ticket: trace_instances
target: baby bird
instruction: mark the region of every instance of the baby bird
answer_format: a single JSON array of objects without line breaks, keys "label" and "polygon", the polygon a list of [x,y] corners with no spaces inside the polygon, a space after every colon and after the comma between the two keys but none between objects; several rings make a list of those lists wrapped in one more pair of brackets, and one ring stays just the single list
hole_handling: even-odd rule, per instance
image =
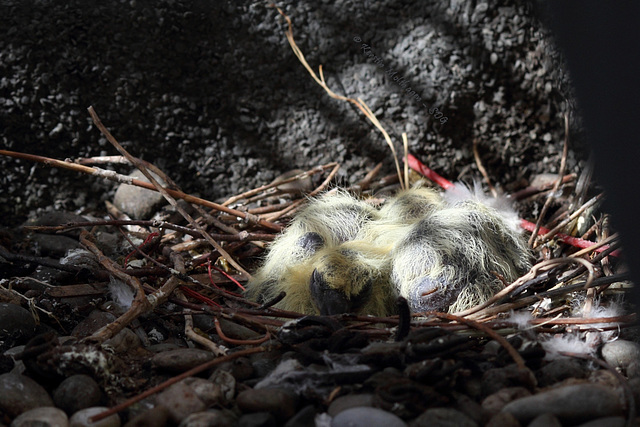
[{"label": "baby bird", "polygon": [[406,297],[413,312],[439,310],[460,311],[485,300],[503,287],[496,273],[508,281],[514,280],[529,268],[529,251],[518,230],[516,214],[495,200],[485,198],[479,193],[474,194],[464,186],[458,186],[443,195],[431,189],[417,188],[404,191],[392,198],[379,210],[343,192],[318,198],[301,211],[288,228],[272,244],[264,264],[248,284],[247,297],[257,301],[268,301],[284,291],[286,295],[275,307],[303,313],[326,315],[352,313],[386,316],[395,313],[395,301],[398,296]]}]

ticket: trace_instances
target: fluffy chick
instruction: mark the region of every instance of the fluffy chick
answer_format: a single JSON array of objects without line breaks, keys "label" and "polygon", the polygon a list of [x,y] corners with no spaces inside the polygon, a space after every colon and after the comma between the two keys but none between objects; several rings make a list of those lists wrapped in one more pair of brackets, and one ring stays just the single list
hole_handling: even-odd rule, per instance
[{"label": "fluffy chick", "polygon": [[[271,245],[263,266],[250,281],[246,294],[249,299],[263,302],[271,300],[283,291],[287,294],[275,307],[308,314],[335,314],[329,303],[322,304],[323,294],[336,296],[344,295],[341,301],[335,300],[336,307],[344,307],[351,306],[375,311],[369,298],[361,298],[362,304],[346,304],[343,300],[358,300],[359,292],[374,287],[374,282],[367,286],[369,279],[360,275],[355,276],[361,278],[359,285],[338,279],[338,276],[350,274],[353,269],[357,270],[353,263],[357,259],[368,259],[370,264],[377,256],[357,257],[346,248],[336,249],[346,242],[350,242],[357,238],[362,229],[372,222],[379,219],[379,212],[372,206],[351,196],[345,192],[339,192],[335,194],[327,194],[311,201],[294,219],[284,233],[278,236]],[[321,278],[325,276],[340,289],[341,294],[331,293]],[[313,291],[312,296],[312,281],[315,277]],[[357,263],[367,265],[365,260]]]},{"label": "fluffy chick", "polygon": [[336,314],[350,312],[382,316],[395,313],[395,299],[398,295],[406,297],[413,312],[436,310],[458,311],[485,300],[502,287],[494,272],[499,274],[509,281],[514,280],[529,267],[528,249],[515,225],[517,215],[492,201],[487,201],[463,187],[457,187],[453,194],[442,195],[430,189],[420,188],[404,191],[388,201],[379,211],[345,193],[323,197],[312,202],[295,219],[285,232],[273,242],[265,263],[249,284],[247,296],[255,300],[269,300],[285,290],[287,296],[276,306],[283,309],[311,314]]}]

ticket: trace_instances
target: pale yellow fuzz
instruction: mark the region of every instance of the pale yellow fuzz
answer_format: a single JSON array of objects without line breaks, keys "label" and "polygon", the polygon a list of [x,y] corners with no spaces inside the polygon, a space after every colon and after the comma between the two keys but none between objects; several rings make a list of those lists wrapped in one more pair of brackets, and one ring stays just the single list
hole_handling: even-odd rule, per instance
[{"label": "pale yellow fuzz", "polygon": [[322,278],[322,289],[337,291],[346,301],[353,302],[358,313],[383,316],[395,313],[395,299],[400,295],[408,300],[412,311],[440,310],[459,311],[486,300],[503,286],[496,274],[511,282],[529,268],[529,251],[523,238],[512,225],[513,211],[493,207],[468,192],[444,200],[439,192],[424,188],[402,191],[378,210],[344,192],[326,195],[312,201],[296,217],[285,231],[271,245],[264,264],[248,285],[247,297],[264,303],[284,291],[287,295],[275,306],[282,309],[310,314],[318,314],[317,299],[314,303],[310,286],[313,273]]}]

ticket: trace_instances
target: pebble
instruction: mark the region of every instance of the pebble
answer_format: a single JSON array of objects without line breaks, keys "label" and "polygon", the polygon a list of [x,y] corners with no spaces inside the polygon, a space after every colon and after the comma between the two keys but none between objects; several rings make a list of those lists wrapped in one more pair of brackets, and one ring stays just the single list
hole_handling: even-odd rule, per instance
[{"label": "pebble", "polygon": [[550,413],[545,413],[536,417],[527,427],[562,427],[562,425],[556,416]]},{"label": "pebble", "polygon": [[640,344],[631,341],[618,339],[618,340],[609,342],[604,345],[601,350],[603,359],[610,365],[615,368],[619,368],[624,372],[626,372],[632,364],[637,365],[640,361]]},{"label": "pebble", "polygon": [[492,417],[489,420],[485,425],[485,427],[521,427],[520,423],[512,414],[508,413],[501,413],[496,414]]},{"label": "pebble", "polygon": [[478,427],[478,424],[473,420],[463,413],[453,408],[431,408],[424,412],[410,423],[410,427]]},{"label": "pebble", "polygon": [[105,407],[89,407],[81,410],[73,414],[70,419],[70,427],[120,427],[121,423],[119,415],[117,413],[95,422],[91,422],[90,418],[109,409]]},{"label": "pebble", "polygon": [[132,418],[126,423],[124,427],[164,427],[168,422],[170,415],[169,410],[165,406],[159,405],[141,413]]},{"label": "pebble", "polygon": [[101,404],[104,397],[102,392],[96,381],[91,377],[87,375],[77,374],[64,379],[57,388],[53,394],[53,399],[55,406],[63,410],[68,414],[73,414],[78,411],[85,408],[96,406]]},{"label": "pebble", "polygon": [[11,337],[15,340],[23,343],[32,337],[33,337],[36,331],[36,324],[30,312],[18,305],[6,303],[0,303],[0,340],[4,340]]},{"label": "pebble", "polygon": [[509,387],[498,391],[484,399],[481,404],[482,407],[488,414],[493,415],[501,411],[505,405],[514,400],[529,396],[532,394],[524,387]]},{"label": "pebble", "polygon": [[619,416],[617,417],[607,417],[601,418],[587,422],[576,427],[623,427],[627,424],[625,418]]},{"label": "pebble", "polygon": [[275,427],[278,425],[273,415],[267,412],[258,412],[260,413],[246,414],[241,415],[238,421],[238,427]]},{"label": "pebble", "polygon": [[53,406],[53,401],[45,389],[29,377],[16,374],[9,373],[0,375],[0,412],[3,412],[10,417],[15,417],[31,409],[40,407]]},{"label": "pebble", "polygon": [[572,358],[563,357],[552,361],[547,364],[540,369],[537,374],[538,384],[541,387],[549,386],[568,378],[584,378],[586,375],[586,370],[583,363],[579,360]]},{"label": "pebble", "polygon": [[104,342],[104,345],[108,346],[112,348],[114,352],[119,354],[127,352],[137,348],[141,346],[141,340],[132,330],[128,328],[123,328],[120,332],[110,339]]},{"label": "pebble", "polygon": [[78,240],[67,236],[47,234],[34,234],[32,237],[33,244],[37,245],[39,255],[57,258],[64,257],[69,251],[83,248],[78,241]]},{"label": "pebble", "polygon": [[15,418],[11,424],[11,427],[69,427],[69,421],[65,412],[60,409],[52,407],[41,407],[39,408],[35,408],[25,412]]},{"label": "pebble", "polygon": [[[156,211],[157,207],[163,203],[164,197],[158,192],[126,184],[120,184],[118,187],[114,196],[113,203],[118,209],[131,217],[131,219],[148,219]],[[127,176],[146,182],[150,182],[138,169]],[[159,179],[157,175],[151,174],[155,179],[163,185],[163,181]]]},{"label": "pebble", "polygon": [[206,350],[194,348],[180,348],[182,349],[170,350],[155,354],[151,359],[153,366],[160,369],[172,372],[183,372],[209,361],[214,358],[214,354],[211,352]]},{"label": "pebble", "polygon": [[101,328],[113,322],[116,318],[113,314],[97,309],[95,309],[85,318],[77,324],[75,328],[72,330],[71,335],[81,338],[91,335]]},{"label": "pebble", "polygon": [[236,425],[235,419],[227,413],[220,410],[215,409],[207,411],[194,413],[185,418],[180,424],[179,427],[232,427]]},{"label": "pebble", "polygon": [[222,398],[223,402],[230,402],[235,395],[236,389],[236,378],[232,374],[227,371],[223,370],[217,370],[209,377],[209,381],[218,386],[221,393]]},{"label": "pebble", "polygon": [[408,425],[402,419],[391,413],[378,408],[362,407],[355,407],[343,411],[333,418],[331,422],[331,427],[404,427]]},{"label": "pebble", "polygon": [[207,406],[198,396],[194,390],[183,380],[171,386],[162,392],[157,397],[157,403],[166,407],[169,411],[170,417],[174,422],[179,423],[192,413],[204,411]]},{"label": "pebble", "polygon": [[374,394],[353,394],[351,395],[347,395],[336,398],[328,407],[327,411],[330,416],[335,417],[339,413],[347,409],[358,407],[373,407],[374,398]]},{"label": "pebble", "polygon": [[285,427],[311,426],[315,425],[316,410],[314,405],[307,405],[288,421],[285,425]]},{"label": "pebble", "polygon": [[527,369],[521,370],[514,364],[501,368],[490,369],[484,372],[482,378],[482,391],[485,396],[492,394],[504,388],[511,387],[522,386],[528,389],[532,390],[536,384],[536,380],[532,372]]},{"label": "pebble", "polygon": [[241,357],[228,362],[226,362],[221,364],[217,366],[216,372],[221,371],[225,371],[230,372],[233,377],[238,381],[243,381],[252,378],[254,374],[254,370],[252,365],[249,359],[245,357]]},{"label": "pebble", "polygon": [[208,407],[222,404],[224,399],[222,393],[220,386],[206,379],[194,377],[190,377],[183,380],[184,383],[191,387],[201,401]]},{"label": "pebble", "polygon": [[264,388],[260,389],[250,389],[240,392],[236,398],[236,403],[239,409],[244,413],[267,412],[272,413],[279,421],[287,420],[295,415],[298,402],[298,396],[288,390],[275,388]]},{"label": "pebble", "polygon": [[622,407],[616,393],[610,389],[595,384],[576,384],[557,388],[542,392],[538,394],[518,399],[507,404],[501,411],[512,413],[520,422],[528,422],[543,413],[551,413],[557,416],[562,423],[578,423],[600,417],[613,416],[622,414]]}]

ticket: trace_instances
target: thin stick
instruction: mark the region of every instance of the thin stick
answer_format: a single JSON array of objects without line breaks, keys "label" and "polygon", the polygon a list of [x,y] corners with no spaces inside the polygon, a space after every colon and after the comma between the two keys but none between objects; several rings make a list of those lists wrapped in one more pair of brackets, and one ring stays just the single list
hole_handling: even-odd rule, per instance
[{"label": "thin stick", "polygon": [[393,143],[389,135],[380,123],[375,115],[366,104],[360,98],[356,99],[341,96],[332,91],[327,85],[325,81],[322,69],[322,65],[319,66],[319,77],[309,65],[300,49],[295,42],[292,29],[292,21],[280,8],[276,7],[278,11],[284,18],[287,21],[288,29],[285,33],[288,41],[294,53],[300,62],[307,70],[312,77],[327,93],[331,98],[349,102],[357,106],[378,130],[382,133],[385,140],[393,154],[397,172],[400,182],[402,188],[404,188],[401,170],[399,164],[398,157]]},{"label": "thin stick", "polygon": [[473,142],[473,152],[476,165],[483,176],[493,196],[497,198],[497,192],[495,188],[492,184],[487,172],[483,165],[479,154],[477,141],[474,137]]}]

